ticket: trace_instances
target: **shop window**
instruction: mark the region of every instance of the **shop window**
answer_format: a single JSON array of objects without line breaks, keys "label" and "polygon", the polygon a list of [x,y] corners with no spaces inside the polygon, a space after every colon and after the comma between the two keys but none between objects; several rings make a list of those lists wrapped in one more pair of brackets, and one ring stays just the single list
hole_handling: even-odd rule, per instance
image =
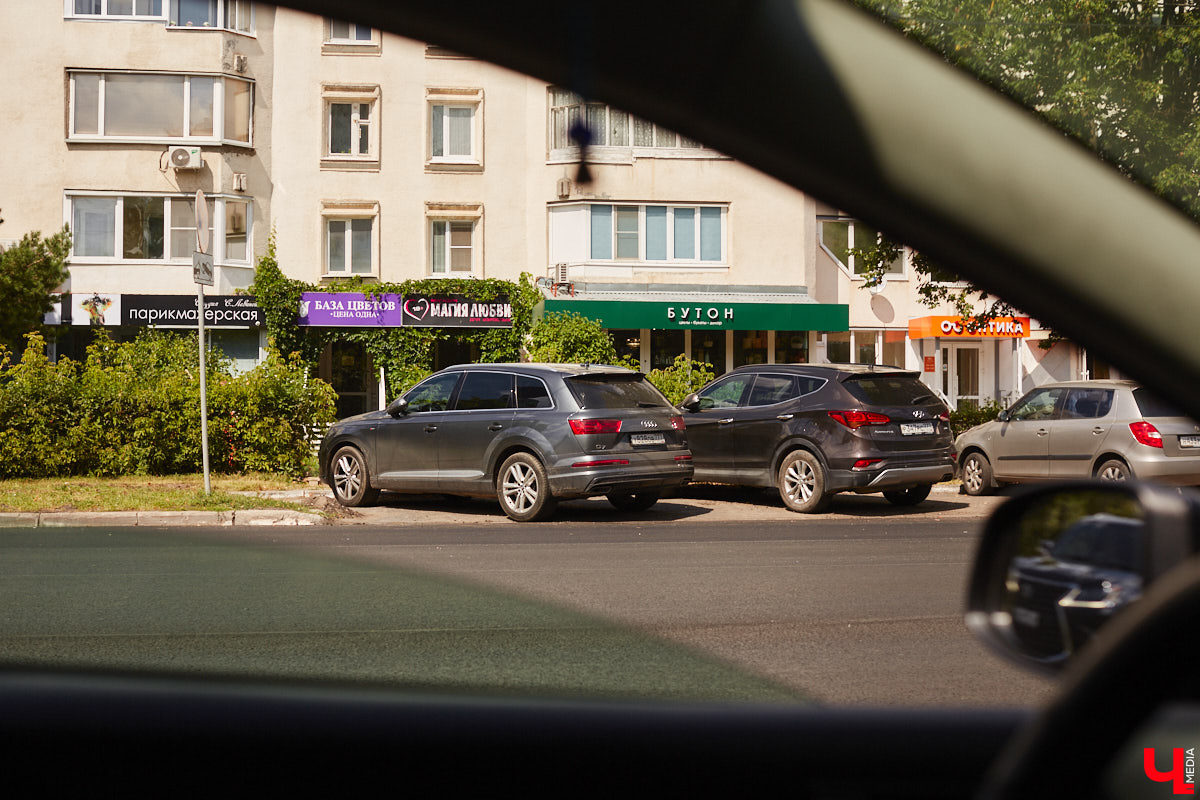
[{"label": "shop window", "polygon": [[369,356],[361,344],[345,342],[335,342],[330,345],[329,352],[330,363],[329,380],[332,387],[337,393],[336,412],[339,419],[363,413],[375,407],[368,404],[372,379],[372,369]]},{"label": "shop window", "polygon": [[831,363],[851,363],[851,335],[849,331],[843,332],[830,332],[825,334],[826,346],[826,360]]},{"label": "shop window", "polygon": [[641,363],[641,331],[636,329],[618,329],[608,331],[614,344],[618,360],[628,358]]},{"label": "shop window", "polygon": [[733,367],[754,364],[764,364],[767,360],[767,331],[733,331]]},{"label": "shop window", "polygon": [[893,331],[889,330],[883,332],[882,364],[904,368],[907,360],[906,356],[907,352],[906,342],[907,338],[905,331]]},{"label": "shop window", "polygon": [[775,363],[805,363],[809,361],[808,354],[809,333],[805,331],[777,331],[775,335]]},{"label": "shop window", "polygon": [[664,369],[673,365],[676,357],[685,353],[684,330],[652,330],[651,335],[651,369]]},{"label": "shop window", "polygon": [[691,340],[691,358],[695,361],[710,364],[715,375],[722,375],[726,370],[726,332],[722,330],[693,330]]},{"label": "shop window", "polygon": [[451,366],[476,362],[479,357],[479,350],[477,344],[468,340],[457,337],[452,337],[437,341],[434,350],[434,369],[439,370]]}]

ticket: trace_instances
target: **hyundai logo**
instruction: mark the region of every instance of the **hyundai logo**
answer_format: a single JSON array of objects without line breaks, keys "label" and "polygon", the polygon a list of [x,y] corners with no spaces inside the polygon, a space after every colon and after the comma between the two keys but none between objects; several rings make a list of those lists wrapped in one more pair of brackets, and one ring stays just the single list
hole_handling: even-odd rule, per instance
[{"label": "hyundai logo", "polygon": [[922,419],[925,415],[925,411],[918,409],[913,411],[913,417],[917,419]]},{"label": "hyundai logo", "polygon": [[641,420],[641,426],[647,428],[658,428],[658,423],[653,420]]}]

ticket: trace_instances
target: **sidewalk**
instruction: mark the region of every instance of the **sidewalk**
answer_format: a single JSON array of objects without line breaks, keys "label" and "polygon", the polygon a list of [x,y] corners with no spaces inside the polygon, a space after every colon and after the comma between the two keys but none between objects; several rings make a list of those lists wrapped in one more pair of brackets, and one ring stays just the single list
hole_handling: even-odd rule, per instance
[{"label": "sidewalk", "polygon": [[[401,495],[385,493],[377,506],[349,509],[337,505],[327,487],[257,493],[261,496],[291,501],[314,510],[256,509],[230,511],[153,511],[0,513],[0,527],[44,527],[123,526],[152,527],[170,526],[427,525],[485,524],[516,524],[505,516],[494,499],[468,499],[431,495]],[[837,494],[823,514],[801,515],[788,511],[773,491],[724,486],[691,485],[644,512],[617,512],[603,497],[561,503],[553,521],[590,522],[674,523],[688,520],[753,522],[855,517],[864,519],[925,518],[976,520],[986,517],[1004,497],[970,497],[960,493],[958,482],[936,485],[928,500],[912,508],[891,506],[881,495]]]}]

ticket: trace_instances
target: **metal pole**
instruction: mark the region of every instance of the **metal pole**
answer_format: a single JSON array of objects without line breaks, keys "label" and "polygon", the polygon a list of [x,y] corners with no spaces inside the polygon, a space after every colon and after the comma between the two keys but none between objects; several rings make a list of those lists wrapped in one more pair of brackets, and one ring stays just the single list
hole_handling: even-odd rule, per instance
[{"label": "metal pole", "polygon": [[205,309],[204,288],[203,284],[197,284],[198,308],[198,326],[200,385],[200,413],[202,456],[204,483],[204,491],[206,495],[211,494],[207,424],[206,395],[206,356],[204,323]]}]

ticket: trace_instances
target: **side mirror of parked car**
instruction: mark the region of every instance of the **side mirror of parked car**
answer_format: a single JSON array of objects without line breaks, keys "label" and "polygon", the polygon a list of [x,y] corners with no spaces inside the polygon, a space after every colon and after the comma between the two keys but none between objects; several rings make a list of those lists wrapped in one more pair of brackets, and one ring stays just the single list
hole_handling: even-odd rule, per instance
[{"label": "side mirror of parked car", "polygon": [[387,406],[386,411],[391,417],[395,418],[408,413],[408,401],[403,397],[398,397]]},{"label": "side mirror of parked car", "polygon": [[692,392],[685,397],[680,405],[681,408],[689,412],[697,412],[700,408],[700,399],[698,393]]},{"label": "side mirror of parked car", "polygon": [[1110,620],[1139,598],[1152,582],[1196,553],[1200,520],[1200,497],[1191,490],[1146,484],[1095,481],[1047,486],[1019,495],[998,508],[987,524],[979,546],[968,591],[966,623],[973,632],[1001,654],[1022,665],[1043,672],[1057,673]]},{"label": "side mirror of parked car", "polygon": [[1010,417],[1008,410],[1004,410],[999,412],[996,419],[1001,422],[1005,422],[1009,421]]}]

